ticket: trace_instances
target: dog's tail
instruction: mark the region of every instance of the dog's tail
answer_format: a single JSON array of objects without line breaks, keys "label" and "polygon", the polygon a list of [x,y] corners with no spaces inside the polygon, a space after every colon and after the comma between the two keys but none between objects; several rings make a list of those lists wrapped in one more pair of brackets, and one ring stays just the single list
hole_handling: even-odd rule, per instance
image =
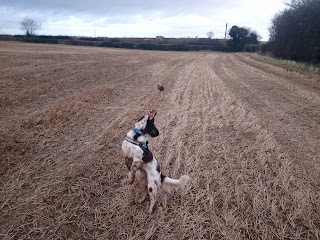
[{"label": "dog's tail", "polygon": [[184,175],[182,176],[178,179],[173,179],[169,177],[167,177],[161,174],[162,188],[167,192],[171,192],[172,190],[174,191],[184,187],[188,182],[190,179],[191,178],[187,175]]}]

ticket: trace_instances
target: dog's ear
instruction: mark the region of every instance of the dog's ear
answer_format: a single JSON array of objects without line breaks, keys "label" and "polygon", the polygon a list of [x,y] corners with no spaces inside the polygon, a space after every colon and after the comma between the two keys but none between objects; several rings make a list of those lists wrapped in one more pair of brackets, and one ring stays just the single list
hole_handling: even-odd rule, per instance
[{"label": "dog's ear", "polygon": [[156,117],[157,111],[155,110],[151,110],[149,114],[148,113],[149,119],[150,120],[154,119],[155,115]]}]

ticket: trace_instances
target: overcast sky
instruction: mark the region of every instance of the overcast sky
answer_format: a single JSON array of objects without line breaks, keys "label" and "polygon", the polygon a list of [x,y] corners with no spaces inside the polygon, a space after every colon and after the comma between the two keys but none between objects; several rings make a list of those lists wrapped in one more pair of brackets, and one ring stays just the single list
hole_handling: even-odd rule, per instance
[{"label": "overcast sky", "polygon": [[227,22],[230,29],[233,25],[250,27],[261,35],[263,40],[268,40],[268,30],[271,20],[274,15],[285,7],[283,0],[267,0],[263,1],[255,0],[188,0],[181,1],[167,0],[90,0],[0,0],[0,34],[20,34],[24,33],[19,29],[19,22],[25,17],[30,17],[42,23],[42,28],[37,34],[50,35],[94,36],[121,37],[153,37],[160,35],[167,37],[206,37],[206,33],[211,31],[215,34],[213,38],[223,38],[226,24]]}]

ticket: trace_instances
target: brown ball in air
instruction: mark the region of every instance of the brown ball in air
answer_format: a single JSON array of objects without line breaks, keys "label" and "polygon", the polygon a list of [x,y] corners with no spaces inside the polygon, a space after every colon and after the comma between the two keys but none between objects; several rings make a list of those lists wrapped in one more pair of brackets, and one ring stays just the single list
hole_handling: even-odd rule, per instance
[{"label": "brown ball in air", "polygon": [[163,91],[164,90],[164,86],[163,86],[160,84],[158,84],[158,89],[159,91]]}]

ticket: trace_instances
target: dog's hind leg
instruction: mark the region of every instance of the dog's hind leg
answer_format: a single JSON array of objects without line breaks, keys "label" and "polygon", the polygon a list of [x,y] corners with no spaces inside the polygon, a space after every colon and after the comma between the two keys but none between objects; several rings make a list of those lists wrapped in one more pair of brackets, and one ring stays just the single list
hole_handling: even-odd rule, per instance
[{"label": "dog's hind leg", "polygon": [[143,195],[142,198],[137,200],[137,201],[139,204],[143,203],[146,199],[148,195],[147,184],[147,175],[145,171],[143,170],[139,170],[141,171],[137,172],[136,179],[137,177],[137,184],[139,187]]},{"label": "dog's hind leg", "polygon": [[153,213],[154,208],[157,200],[157,187],[154,182],[149,182],[148,185],[148,189],[150,200],[149,213]]},{"label": "dog's hind leg", "polygon": [[149,193],[150,197],[150,201],[149,212],[150,214],[153,213],[154,207],[156,203],[156,196],[154,195],[150,195]]}]

